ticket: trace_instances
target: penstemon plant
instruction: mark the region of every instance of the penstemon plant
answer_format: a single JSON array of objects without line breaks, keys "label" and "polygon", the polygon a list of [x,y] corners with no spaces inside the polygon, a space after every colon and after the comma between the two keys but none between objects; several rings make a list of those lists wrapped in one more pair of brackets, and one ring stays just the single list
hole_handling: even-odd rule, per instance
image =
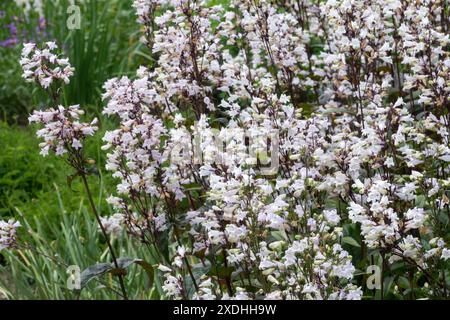
[{"label": "penstemon plant", "polygon": [[[51,150],[59,157],[67,154],[66,161],[76,171],[71,178],[80,176],[93,213],[106,240],[115,268],[120,269],[116,255],[108,237],[107,231],[97,210],[89,186],[87,179],[89,171],[87,166],[89,162],[83,151],[83,144],[86,138],[93,135],[97,130],[97,118],[89,123],[80,123],[80,118],[84,113],[78,105],[65,107],[60,105],[55,108],[49,108],[43,111],[34,111],[29,118],[29,122],[43,125],[45,127],[37,132],[37,136],[45,141],[40,144],[42,156],[47,156]],[[69,83],[74,71],[68,60],[59,56],[56,52],[58,46],[53,42],[47,42],[42,50],[34,44],[25,44],[22,53],[22,58],[20,62],[24,71],[23,77],[28,81],[35,82],[48,92],[54,103],[58,103],[62,85]],[[118,277],[123,297],[127,300],[127,294],[123,278],[123,274],[119,273]]]},{"label": "penstemon plant", "polygon": [[[46,88],[54,99],[55,107],[34,113],[29,120],[45,126],[37,133],[44,141],[41,146],[43,156],[51,151],[64,156],[83,181],[94,213],[105,236],[121,224],[148,250],[157,265],[155,276],[164,279],[160,291],[168,299],[359,299],[449,298],[450,277],[450,197],[450,30],[448,1],[442,0],[342,0],[312,1],[231,0],[220,6],[201,0],[135,0],[133,5],[143,29],[143,42],[151,52],[152,62],[138,69],[135,78],[114,78],[104,84],[104,115],[116,119],[116,128],[105,133],[103,150],[107,151],[107,169],[117,181],[116,192],[108,200],[117,213],[111,220],[100,217],[90,195],[83,144],[97,129],[97,122],[80,123],[80,106],[58,107],[60,88],[74,72],[68,61],[53,53],[57,46],[50,42],[42,51],[33,44],[25,45],[22,61],[24,77]],[[16,243],[15,229],[18,225],[12,221],[0,225],[2,243]],[[376,265],[380,270],[377,290],[367,285],[367,268]],[[116,270],[124,266],[108,242]],[[124,273],[117,273],[125,299]]]}]

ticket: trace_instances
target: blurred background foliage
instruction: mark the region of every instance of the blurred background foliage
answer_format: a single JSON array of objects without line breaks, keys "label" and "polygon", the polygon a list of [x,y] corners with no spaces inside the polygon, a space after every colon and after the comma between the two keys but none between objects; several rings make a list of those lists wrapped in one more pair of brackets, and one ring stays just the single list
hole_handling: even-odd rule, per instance
[{"label": "blurred background foliage", "polygon": [[22,44],[28,42],[56,41],[71,61],[72,66],[76,68],[76,72],[70,84],[64,92],[64,96],[66,104],[80,104],[89,108],[90,112],[97,113],[101,108],[101,93],[103,83],[111,77],[133,73],[140,64],[145,63],[145,46],[139,43],[140,32],[130,0],[86,0],[74,2],[79,6],[81,15],[80,29],[69,29],[66,22],[73,17],[74,12],[69,10],[71,1],[67,0],[44,0],[41,14],[33,10],[27,11],[17,5],[15,0],[3,0],[0,4],[0,101],[1,119],[7,122],[25,124],[29,112],[36,106],[44,106],[48,103],[46,95],[24,82],[21,78],[21,72],[19,61]]}]

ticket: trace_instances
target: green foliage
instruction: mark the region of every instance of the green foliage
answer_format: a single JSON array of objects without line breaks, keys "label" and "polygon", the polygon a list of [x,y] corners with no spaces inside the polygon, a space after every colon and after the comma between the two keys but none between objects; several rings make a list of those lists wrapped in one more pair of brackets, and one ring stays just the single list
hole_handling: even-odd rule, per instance
[{"label": "green foliage", "polygon": [[81,277],[80,290],[86,287],[89,282],[96,279],[101,276],[107,273],[116,274],[128,274],[126,269],[133,265],[139,265],[146,271],[149,278],[149,288],[151,288],[153,284],[154,276],[154,270],[152,265],[140,259],[122,258],[118,258],[117,261],[118,268],[117,269],[113,263],[99,263],[94,265],[87,268],[81,273]]},{"label": "green foliage", "polygon": [[[30,209],[39,215],[37,208],[42,208],[42,210],[51,214],[59,211],[54,196],[54,185],[62,186],[62,194],[64,199],[70,199],[74,196],[74,192],[78,194],[81,189],[80,181],[74,181],[70,188],[67,184],[67,176],[72,174],[63,161],[51,155],[44,159],[39,153],[39,141],[35,136],[35,127],[24,128],[16,125],[10,126],[4,123],[0,123],[0,165],[0,217],[15,214],[15,206],[23,210]],[[90,140],[89,147],[86,152],[93,161],[97,164],[92,168],[97,180],[100,174],[98,168],[104,168],[104,155],[101,151],[101,133]],[[68,204],[72,210],[77,204],[70,200]],[[102,178],[108,181],[112,179],[109,175]],[[93,186],[97,185],[99,181],[94,181]],[[105,123],[105,127],[109,124]]]},{"label": "green foliage", "polygon": [[4,123],[0,123],[0,164],[0,216],[13,214],[13,207],[25,202],[32,202],[37,197],[44,194],[48,190],[48,182],[62,171],[64,164],[54,160],[42,161],[39,150],[36,146],[38,142],[34,136],[32,130],[26,129],[22,129],[16,126],[10,127]]},{"label": "green foliage", "polygon": [[130,70],[134,71],[141,60],[135,57],[135,53],[140,49],[139,36],[139,29],[135,21],[135,14],[131,6],[132,0],[110,0],[106,1],[92,0],[87,0],[80,6],[81,12],[81,28],[72,30],[68,29],[67,22],[73,12],[67,13],[71,1],[61,0],[59,2],[47,1],[45,8],[45,15],[51,29],[52,36],[63,48],[72,65],[76,70],[75,76],[71,79],[71,83],[66,91],[65,97],[68,104],[99,105],[101,101],[101,92],[103,83],[108,79],[115,76],[126,74]]},{"label": "green foliage", "polygon": [[0,47],[0,116],[0,120],[6,121],[6,120],[23,124],[26,123],[26,116],[31,110],[30,104],[31,98],[30,90],[23,80],[20,76],[21,72],[17,59],[19,55],[19,50],[15,50],[8,48],[4,48]]},{"label": "green foliage", "polygon": [[[4,266],[0,267],[0,292],[6,293],[7,298],[22,299],[116,299],[121,297],[117,294],[117,285],[110,274],[96,278],[87,285],[88,290],[79,291],[68,289],[67,284],[69,278],[68,267],[76,265],[82,270],[101,261],[106,265],[110,265],[110,258],[107,246],[101,236],[96,222],[89,211],[84,205],[82,196],[77,210],[72,211],[67,209],[62,200],[59,188],[55,187],[53,200],[59,204],[58,218],[50,214],[46,217],[35,215],[31,212],[23,212],[18,210],[23,227],[21,231],[21,238],[30,245],[21,247],[14,251],[4,253]],[[148,299],[158,296],[148,279],[148,275],[145,269],[128,264],[127,266],[126,284],[130,298],[137,299]],[[117,252],[124,256],[135,256],[144,257],[151,261],[145,249],[129,240],[122,235],[113,241]],[[142,290],[143,284],[147,284],[146,289]]]},{"label": "green foliage", "polygon": [[[75,178],[70,189],[67,183],[67,175],[70,174],[64,162],[51,155],[44,160],[39,154],[38,141],[34,136],[34,128],[24,128],[1,123],[0,128],[0,218],[16,217],[23,225],[20,236],[24,243],[31,244],[33,249],[27,247],[11,252],[0,252],[0,299],[4,293],[8,298],[27,299],[74,299],[78,297],[78,292],[67,290],[66,283],[69,276],[66,272],[68,265],[78,265],[82,270],[101,261],[111,263],[106,243],[99,232],[97,222],[87,206],[87,200],[82,192],[81,182]],[[148,274],[151,266],[144,264],[144,269],[138,266],[127,266],[128,275],[126,280],[130,288],[142,287],[142,283],[148,283],[147,290],[140,292],[130,292],[130,297],[137,299],[146,299],[158,297],[158,293],[153,291]],[[98,170],[96,174],[92,175],[90,182],[94,192],[98,210],[103,217],[112,214],[111,209],[103,200],[111,192],[105,187],[112,178]],[[119,297],[116,292],[104,286],[113,286],[112,276],[108,275],[91,282],[81,294],[81,298],[115,299]],[[131,241],[114,240],[120,256],[147,258],[147,260],[133,262],[138,265],[146,261],[151,261],[145,249]],[[102,168],[104,159],[100,156],[101,134],[92,139],[87,154]]]},{"label": "green foliage", "polygon": [[5,18],[0,19],[0,41],[7,39],[9,35],[4,26],[8,23],[13,22],[18,31],[18,45],[10,47],[0,47],[0,119],[12,123],[26,124],[28,115],[35,106],[42,107],[48,105],[48,97],[39,89],[25,83],[21,76],[22,72],[19,63],[22,44],[30,41],[40,43],[47,41],[56,41],[70,60],[72,65],[76,70],[75,75],[71,80],[71,84],[64,90],[64,104],[80,104],[94,114],[99,114],[101,107],[101,96],[103,83],[108,79],[116,76],[134,73],[139,65],[145,63],[145,47],[139,43],[139,28],[135,20],[135,13],[131,5],[132,0],[87,0],[77,4],[81,10],[81,22],[80,29],[69,29],[66,23],[74,12],[68,11],[70,0],[43,1],[44,6],[43,15],[45,19],[45,31],[36,33],[36,29],[40,22],[40,16],[34,12],[24,13],[22,9],[18,8],[13,0],[0,4],[0,10],[6,12]]}]

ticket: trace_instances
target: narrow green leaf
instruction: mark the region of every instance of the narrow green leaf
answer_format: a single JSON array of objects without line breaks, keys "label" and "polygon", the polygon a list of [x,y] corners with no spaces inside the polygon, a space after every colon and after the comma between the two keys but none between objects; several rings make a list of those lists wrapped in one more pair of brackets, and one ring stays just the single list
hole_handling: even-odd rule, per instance
[{"label": "narrow green leaf", "polygon": [[350,245],[356,247],[360,247],[360,245],[356,240],[352,238],[347,236],[348,237],[343,237],[341,243]]},{"label": "narrow green leaf", "polygon": [[104,274],[110,271],[114,268],[112,264],[108,263],[100,263],[89,267],[82,272],[81,275],[81,288],[84,288],[91,280]]}]

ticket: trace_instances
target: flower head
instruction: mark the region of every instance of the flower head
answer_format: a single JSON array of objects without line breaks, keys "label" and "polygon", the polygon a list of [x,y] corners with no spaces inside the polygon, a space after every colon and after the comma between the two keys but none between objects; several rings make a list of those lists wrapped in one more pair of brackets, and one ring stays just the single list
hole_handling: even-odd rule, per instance
[{"label": "flower head", "polygon": [[68,59],[62,57],[55,52],[58,48],[55,42],[47,42],[42,50],[35,43],[25,43],[22,52],[22,57],[20,61],[23,71],[23,77],[29,82],[35,82],[45,89],[49,88],[55,81],[61,81],[66,84],[70,83],[70,78],[74,73],[74,68],[72,68]]},{"label": "flower head", "polygon": [[96,119],[89,123],[80,122],[80,116],[85,113],[77,105],[66,107],[60,106],[56,109],[51,108],[44,111],[34,111],[32,115],[29,118],[29,122],[43,125],[44,127],[37,132],[37,136],[45,140],[40,144],[41,150],[41,154],[44,156],[48,155],[49,151],[53,151],[57,155],[61,155],[71,150],[79,151],[83,147],[82,143],[86,137],[91,136],[98,130]]},{"label": "flower head", "polygon": [[0,251],[4,249],[8,249],[15,248],[17,245],[17,229],[21,226],[19,222],[12,219],[8,220],[10,221],[6,221],[0,220]]}]

